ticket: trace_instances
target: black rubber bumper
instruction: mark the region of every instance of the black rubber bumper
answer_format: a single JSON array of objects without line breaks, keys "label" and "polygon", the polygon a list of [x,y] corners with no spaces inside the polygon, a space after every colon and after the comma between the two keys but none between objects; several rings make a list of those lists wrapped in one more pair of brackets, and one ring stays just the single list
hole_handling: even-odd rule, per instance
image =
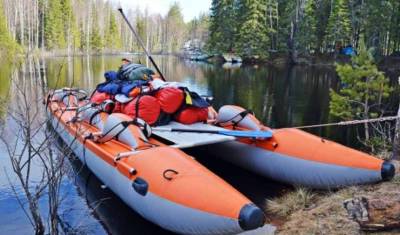
[{"label": "black rubber bumper", "polygon": [[395,168],[393,164],[387,161],[384,161],[381,168],[381,176],[382,180],[386,181],[390,180],[394,177],[395,173]]},{"label": "black rubber bumper", "polygon": [[256,206],[253,204],[247,204],[241,208],[239,215],[239,223],[240,227],[244,230],[251,230],[255,229],[264,225],[265,221],[265,216],[261,209]]}]

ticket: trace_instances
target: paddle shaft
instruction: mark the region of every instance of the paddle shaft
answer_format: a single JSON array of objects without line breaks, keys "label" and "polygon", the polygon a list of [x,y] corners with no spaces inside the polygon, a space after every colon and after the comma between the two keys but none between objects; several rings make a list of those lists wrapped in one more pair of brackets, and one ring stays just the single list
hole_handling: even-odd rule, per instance
[{"label": "paddle shaft", "polygon": [[269,131],[249,131],[229,130],[207,130],[197,129],[177,128],[162,127],[158,127],[156,128],[152,128],[152,130],[157,131],[181,132],[202,133],[216,134],[236,137],[249,138],[268,138],[272,137],[272,133]]},{"label": "paddle shaft", "polygon": [[166,80],[159,68],[148,51],[147,50],[142,40],[138,34],[136,32],[132,26],[124,13],[122,8],[120,8],[118,9],[128,26],[139,42],[139,43],[147,56],[153,65],[163,81],[167,81]]},{"label": "paddle shaft", "polygon": [[206,130],[194,129],[176,128],[168,128],[158,127],[156,128],[152,128],[153,130],[158,131],[164,131],[181,132],[204,133],[217,134],[221,134],[221,131],[217,130]]}]

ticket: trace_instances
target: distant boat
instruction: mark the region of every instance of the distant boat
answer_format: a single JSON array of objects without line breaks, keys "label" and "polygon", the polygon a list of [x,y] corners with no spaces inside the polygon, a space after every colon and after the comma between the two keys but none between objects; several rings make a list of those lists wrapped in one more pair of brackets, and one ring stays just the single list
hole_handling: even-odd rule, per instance
[{"label": "distant boat", "polygon": [[222,56],[225,61],[225,62],[236,63],[242,63],[242,58],[239,56],[232,54],[223,54]]},{"label": "distant boat", "polygon": [[204,54],[200,54],[198,55],[194,55],[190,56],[190,60],[195,61],[207,61],[210,57],[211,59],[212,55]]},{"label": "distant boat", "polygon": [[225,63],[221,66],[225,69],[237,69],[241,67],[242,63],[237,63],[227,62]]}]

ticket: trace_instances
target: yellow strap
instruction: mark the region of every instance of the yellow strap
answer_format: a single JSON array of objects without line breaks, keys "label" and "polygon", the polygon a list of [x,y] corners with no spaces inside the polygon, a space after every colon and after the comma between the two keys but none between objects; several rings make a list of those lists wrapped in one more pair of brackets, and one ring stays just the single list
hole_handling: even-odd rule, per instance
[{"label": "yellow strap", "polygon": [[185,90],[186,96],[185,100],[186,104],[190,105],[194,104],[192,102],[192,99],[189,92],[187,90],[186,92]]}]

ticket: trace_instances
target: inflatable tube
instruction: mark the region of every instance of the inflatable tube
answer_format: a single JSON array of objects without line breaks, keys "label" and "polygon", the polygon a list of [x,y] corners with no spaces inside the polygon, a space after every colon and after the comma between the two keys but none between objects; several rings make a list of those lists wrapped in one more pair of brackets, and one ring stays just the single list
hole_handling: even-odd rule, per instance
[{"label": "inflatable tube", "polygon": [[[129,206],[145,218],[162,227],[171,231],[183,234],[234,234],[260,227],[264,224],[265,219],[262,211],[241,194],[224,181],[180,150],[167,146],[151,138],[147,141],[158,145],[148,149],[131,153],[116,161],[117,155],[131,151],[131,147],[115,139],[111,139],[103,143],[99,143],[85,138],[81,130],[85,129],[85,133],[98,130],[86,122],[74,123],[66,123],[77,114],[74,110],[62,112],[61,110],[65,105],[61,102],[50,104],[47,112],[51,118],[52,125],[65,142],[88,168],[109,188]],[[118,121],[119,116],[112,115],[110,121]],[[109,123],[105,123],[103,132],[108,127]]]},{"label": "inflatable tube", "polygon": [[[297,129],[289,128],[273,130],[273,137],[265,140],[254,140],[244,139],[237,141],[206,146],[211,151],[225,160],[247,169],[263,176],[294,185],[298,185],[322,189],[328,189],[361,184],[373,183],[390,179],[394,176],[394,166],[390,163],[367,154],[344,146]],[[244,109],[237,108],[236,106],[223,106],[220,110],[218,117],[220,121],[231,120],[233,119],[237,121],[236,126],[247,129],[268,129],[267,127],[263,127],[255,117],[247,115],[243,118],[237,118]],[[232,126],[227,126],[227,128],[232,128]]]},{"label": "inflatable tube", "polygon": [[224,106],[223,106],[219,109],[217,119],[217,123],[222,126],[236,126],[244,128],[250,130],[258,130],[262,129],[262,125],[261,124],[254,116],[251,112],[241,107],[232,105],[226,105]]},{"label": "inflatable tube", "polygon": [[105,123],[109,115],[109,114],[105,112],[100,110],[99,107],[90,107],[84,106],[79,109],[78,108],[79,115],[81,120],[87,122],[87,123],[96,127],[101,131],[103,130],[104,126]]},{"label": "inflatable tube", "polygon": [[149,142],[139,127],[132,124],[127,125],[123,123],[132,121],[132,118],[124,114],[119,113],[115,113],[108,116],[106,121],[102,130],[102,137],[97,141],[100,143],[104,143],[109,141],[115,137],[117,137],[119,141],[135,149],[139,148],[146,145],[145,142]]}]

